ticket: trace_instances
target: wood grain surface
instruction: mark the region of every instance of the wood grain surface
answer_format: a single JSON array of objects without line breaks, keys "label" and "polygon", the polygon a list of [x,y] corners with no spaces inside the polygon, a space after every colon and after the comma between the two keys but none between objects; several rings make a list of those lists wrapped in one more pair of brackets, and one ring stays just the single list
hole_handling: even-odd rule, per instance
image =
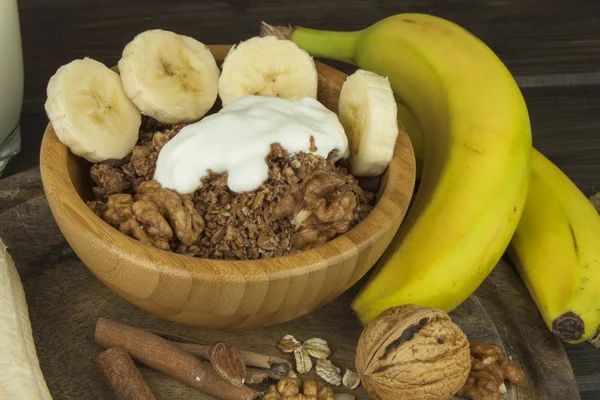
[{"label": "wood grain surface", "polygon": [[[277,326],[236,332],[200,329],[166,321],[143,311],[120,298],[99,282],[84,266],[65,241],[51,216],[44,196],[37,196],[6,209],[1,215],[0,233],[15,261],[25,289],[40,364],[54,400],[112,399],[107,385],[93,362],[103,349],[94,343],[93,334],[96,321],[101,316],[144,328],[170,332],[206,342],[226,341],[239,348],[286,358],[293,363],[293,359],[279,352],[275,344],[286,334],[293,334],[300,340],[321,336],[330,343],[333,352],[331,360],[341,368],[354,368],[355,347],[362,327],[349,308],[350,302],[363,282],[359,283],[333,302],[305,316]],[[525,387],[508,386],[508,392],[502,400],[578,400],[577,385],[565,352],[557,339],[547,331],[525,288],[514,271],[508,264],[501,262],[479,290],[450,315],[471,339],[492,342],[500,345],[516,364],[524,368],[532,379]],[[140,367],[141,372],[158,399],[210,399],[212,398],[147,368]],[[352,392],[340,386],[336,392],[350,392],[360,400],[370,398],[361,386]],[[0,180],[0,208],[3,203],[5,186]],[[29,181],[34,171],[15,176]],[[314,370],[305,377],[316,378]]]},{"label": "wood grain surface", "polygon": [[[587,195],[600,189],[600,24],[600,2],[588,0],[448,0],[331,0],[327,1],[213,0],[199,2],[194,0],[174,0],[170,2],[155,0],[133,0],[126,2],[114,0],[19,0],[25,64],[25,101],[21,125],[23,136],[23,151],[9,164],[4,177],[38,165],[40,143],[47,121],[43,108],[47,81],[60,65],[76,58],[90,56],[111,65],[119,58],[115,51],[141,30],[160,27],[194,35],[207,43],[234,42],[255,34],[260,20],[276,23],[295,23],[313,27],[337,29],[357,29],[393,13],[409,11],[433,13],[458,22],[490,44],[514,74],[524,93],[531,116],[535,146],[569,175]],[[600,353],[587,344],[566,346],[584,400],[600,400]],[[351,67],[342,66],[344,71],[351,72]]]},{"label": "wood grain surface", "polygon": [[[87,207],[84,200],[92,200],[89,173],[89,163],[73,154],[56,138],[52,125],[48,124],[40,155],[41,178],[52,213],[68,243],[85,264],[101,281],[122,297],[145,310],[173,321],[209,328],[244,329],[281,323],[305,314],[333,300],[362,278],[381,256],[395,235],[407,211],[415,183],[415,158],[407,132],[400,126],[392,159],[382,177],[376,204],[367,217],[352,229],[321,246],[284,257],[256,260],[208,260],[163,251],[143,244],[125,235],[102,220]],[[319,81],[317,99],[333,112],[337,112],[339,93],[347,75],[333,68],[316,62]],[[210,49],[220,66],[230,46],[211,45]]]}]

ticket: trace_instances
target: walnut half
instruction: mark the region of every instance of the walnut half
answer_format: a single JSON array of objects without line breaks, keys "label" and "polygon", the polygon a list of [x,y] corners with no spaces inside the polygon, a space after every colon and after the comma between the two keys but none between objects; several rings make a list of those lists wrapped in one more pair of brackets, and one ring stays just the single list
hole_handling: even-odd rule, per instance
[{"label": "walnut half", "polygon": [[317,169],[305,174],[301,183],[288,192],[271,212],[272,218],[277,219],[290,216],[297,231],[292,239],[293,247],[304,250],[320,245],[349,230],[352,224],[357,218],[358,196],[365,194],[353,181],[339,171],[321,170]]},{"label": "walnut half", "polygon": [[523,370],[507,361],[498,345],[493,344],[477,342],[470,342],[471,364],[471,369],[466,382],[457,394],[473,400],[496,400],[500,399],[500,394],[506,392],[504,381],[507,380],[516,385],[520,385],[524,383],[525,379],[525,374]]},{"label": "walnut half", "polygon": [[142,182],[138,187],[137,192],[134,198],[135,202],[133,206],[135,216],[147,229],[150,235],[155,238],[155,246],[163,248],[163,241],[167,244],[174,232],[178,239],[185,245],[191,245],[197,240],[204,227],[204,220],[195,208],[190,196],[181,196],[169,189],[164,189],[155,181]]}]

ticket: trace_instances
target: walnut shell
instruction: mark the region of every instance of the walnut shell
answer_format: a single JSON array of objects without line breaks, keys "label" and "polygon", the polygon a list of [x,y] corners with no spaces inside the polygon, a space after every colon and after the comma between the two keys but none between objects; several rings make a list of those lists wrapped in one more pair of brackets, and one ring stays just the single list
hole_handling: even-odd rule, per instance
[{"label": "walnut shell", "polygon": [[409,399],[418,400],[439,400],[451,398],[464,385],[469,373],[471,360],[468,340],[458,326],[453,323],[448,315],[440,310],[429,308],[422,308],[415,305],[404,305],[386,310],[366,326],[359,339],[355,360],[357,371],[364,386],[374,399],[383,400]]}]

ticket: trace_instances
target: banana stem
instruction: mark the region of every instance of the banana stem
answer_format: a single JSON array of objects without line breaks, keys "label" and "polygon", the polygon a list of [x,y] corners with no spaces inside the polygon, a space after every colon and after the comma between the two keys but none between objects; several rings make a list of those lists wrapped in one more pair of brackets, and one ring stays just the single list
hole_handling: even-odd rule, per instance
[{"label": "banana stem", "polygon": [[295,27],[291,35],[291,39],[301,48],[305,50],[313,56],[337,60],[348,63],[355,64],[354,60],[356,45],[358,39],[362,31],[344,32],[318,30],[301,27]]}]

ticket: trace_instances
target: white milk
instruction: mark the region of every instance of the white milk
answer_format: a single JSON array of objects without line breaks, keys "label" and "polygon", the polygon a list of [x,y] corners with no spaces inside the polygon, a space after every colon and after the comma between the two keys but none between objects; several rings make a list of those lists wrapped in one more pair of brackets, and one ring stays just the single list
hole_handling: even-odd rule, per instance
[{"label": "white milk", "polygon": [[17,5],[17,0],[0,0],[0,174],[3,170],[9,158],[20,150],[20,141],[19,122],[23,98],[23,65],[19,19]]},{"label": "white milk", "polygon": [[346,158],[349,154],[347,137],[337,115],[312,98],[293,100],[262,96],[245,96],[232,103],[218,112],[184,128],[160,150],[154,178],[164,187],[171,189],[181,194],[191,193],[201,186],[201,179],[206,176],[209,169],[216,173],[228,173],[228,185],[231,190],[238,193],[255,190],[268,178],[268,166],[265,158],[269,153],[271,144],[278,143],[292,155],[299,152],[310,153],[310,137],[313,137],[317,150],[311,153],[325,157],[335,150],[335,159]]}]

